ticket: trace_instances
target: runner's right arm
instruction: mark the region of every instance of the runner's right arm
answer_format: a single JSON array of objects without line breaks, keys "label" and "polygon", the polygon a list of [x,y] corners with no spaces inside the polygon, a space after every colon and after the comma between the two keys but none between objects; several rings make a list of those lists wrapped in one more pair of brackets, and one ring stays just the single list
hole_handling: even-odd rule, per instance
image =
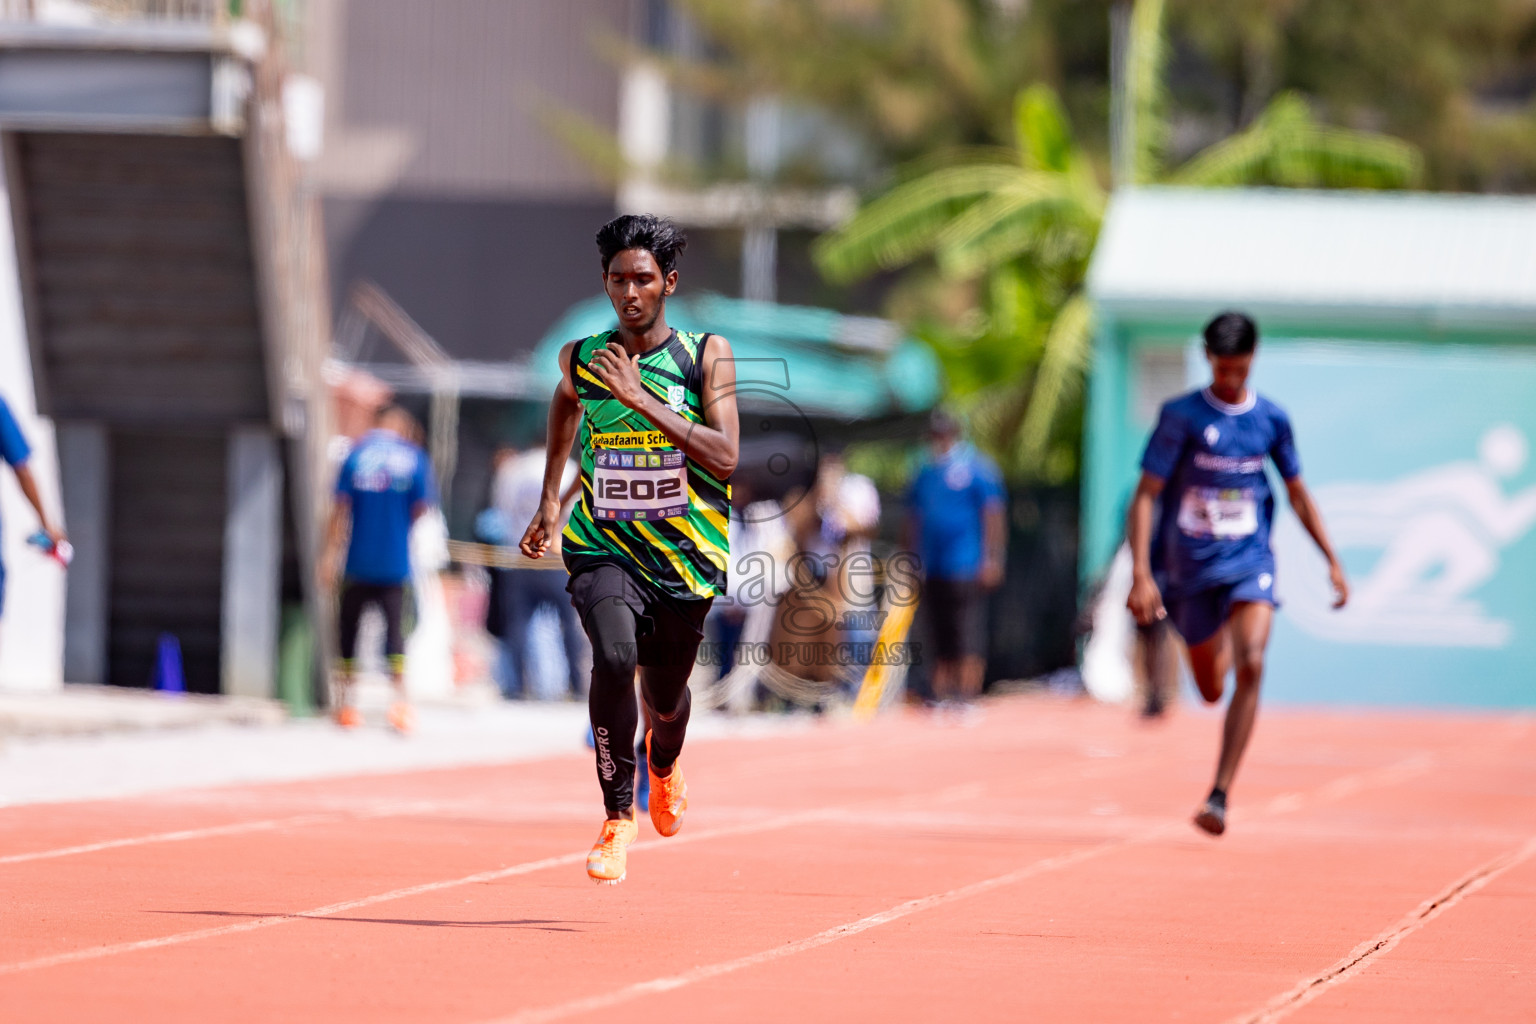
[{"label": "runner's right arm", "polygon": [[1154,505],[1165,485],[1165,479],[1144,470],[1130,504],[1127,516],[1126,534],[1133,560],[1133,582],[1127,605],[1139,624],[1148,625],[1167,616],[1159,589],[1153,579],[1150,565],[1151,533]]},{"label": "runner's right arm", "polygon": [[574,384],[570,377],[570,358],[575,341],[563,345],[558,356],[561,369],[561,379],[552,398],[548,415],[545,472],[539,509],[528,526],[519,545],[520,551],[529,558],[542,558],[560,532],[561,493],[560,487],[564,470],[581,417],[581,407]]},{"label": "runner's right arm", "polygon": [[1139,624],[1145,626],[1166,618],[1167,612],[1151,570],[1151,537],[1155,505],[1182,459],[1189,437],[1190,428],[1184,418],[1175,412],[1172,401],[1163,405],[1141,460],[1142,473],[1127,513],[1126,539],[1133,558],[1133,580],[1127,606]]},{"label": "runner's right arm", "polygon": [[27,461],[13,466],[13,472],[24,495],[37,514],[41,528],[48,535],[55,546],[67,539],[65,532],[51,521],[46,513],[36,480]]}]

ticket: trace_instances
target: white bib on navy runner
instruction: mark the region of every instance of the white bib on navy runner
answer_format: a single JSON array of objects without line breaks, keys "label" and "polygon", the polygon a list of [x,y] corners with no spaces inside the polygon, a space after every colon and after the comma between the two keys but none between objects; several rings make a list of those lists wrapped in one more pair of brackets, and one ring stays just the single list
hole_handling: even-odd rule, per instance
[{"label": "white bib on navy runner", "polygon": [[1178,528],[1187,536],[1201,538],[1233,539],[1251,536],[1258,530],[1258,512],[1256,495],[1252,489],[1221,489],[1205,487],[1190,487],[1185,490],[1180,503],[1177,520]]}]

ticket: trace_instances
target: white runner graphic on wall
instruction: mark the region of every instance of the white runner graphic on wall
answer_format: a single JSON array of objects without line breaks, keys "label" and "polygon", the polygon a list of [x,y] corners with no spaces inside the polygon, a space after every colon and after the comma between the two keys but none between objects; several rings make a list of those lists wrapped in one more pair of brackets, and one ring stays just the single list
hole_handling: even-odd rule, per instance
[{"label": "white runner graphic on wall", "polygon": [[1511,623],[1491,615],[1474,594],[1500,572],[1502,552],[1536,526],[1536,486],[1510,492],[1506,482],[1524,467],[1528,452],[1527,437],[1516,427],[1503,423],[1486,430],[1479,443],[1477,460],[1439,464],[1391,481],[1367,483],[1343,482],[1320,486],[1314,493],[1335,545],[1347,564],[1363,564],[1354,556],[1363,551],[1380,552],[1367,570],[1352,579],[1351,603],[1341,612],[1331,611],[1325,566],[1293,514],[1282,517],[1276,537],[1282,584],[1281,594],[1295,622],[1306,632],[1329,640],[1351,643],[1493,648],[1507,646],[1514,632]]}]

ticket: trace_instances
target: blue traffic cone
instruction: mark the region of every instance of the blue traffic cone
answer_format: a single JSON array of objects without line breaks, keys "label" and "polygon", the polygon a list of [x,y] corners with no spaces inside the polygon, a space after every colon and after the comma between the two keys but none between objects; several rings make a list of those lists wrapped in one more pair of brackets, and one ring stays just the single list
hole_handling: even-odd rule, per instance
[{"label": "blue traffic cone", "polygon": [[154,689],[164,692],[183,693],[185,688],[181,651],[178,638],[171,633],[162,633],[158,639],[157,655],[154,676]]}]

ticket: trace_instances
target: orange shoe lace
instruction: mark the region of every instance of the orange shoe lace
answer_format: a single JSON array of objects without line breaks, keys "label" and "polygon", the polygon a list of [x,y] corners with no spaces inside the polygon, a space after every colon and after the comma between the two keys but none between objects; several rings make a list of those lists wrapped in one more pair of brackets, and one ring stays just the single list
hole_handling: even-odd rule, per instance
[{"label": "orange shoe lace", "polygon": [[604,823],[598,847],[604,858],[612,857],[621,850],[625,849],[628,844],[621,841],[622,827],[624,823],[620,820],[608,820]]},{"label": "orange shoe lace", "polygon": [[674,812],[678,809],[684,794],[683,775],[675,763],[669,775],[665,777],[659,776],[652,772],[654,794],[652,799],[659,795],[665,808],[670,812]]},{"label": "orange shoe lace", "polygon": [[606,819],[603,825],[599,840],[594,846],[588,858],[589,865],[598,861],[607,865],[626,855],[627,846],[633,841],[634,835],[625,838],[626,826],[634,827],[633,819]]}]

